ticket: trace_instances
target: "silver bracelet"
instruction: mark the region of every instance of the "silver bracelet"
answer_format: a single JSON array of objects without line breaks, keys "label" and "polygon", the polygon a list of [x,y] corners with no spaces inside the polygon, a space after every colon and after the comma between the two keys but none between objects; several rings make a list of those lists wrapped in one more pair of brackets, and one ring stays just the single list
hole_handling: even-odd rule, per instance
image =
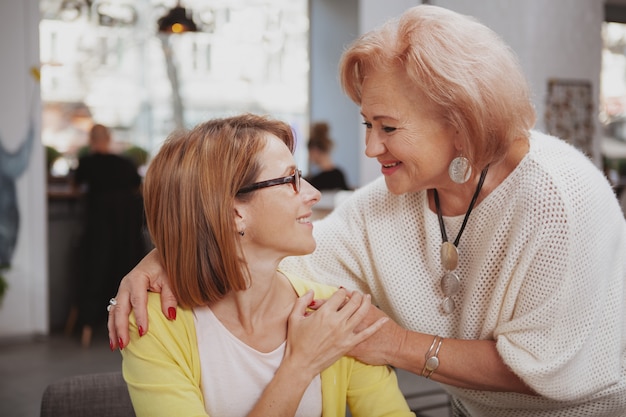
[{"label": "silver bracelet", "polygon": [[432,343],[430,347],[425,356],[425,363],[421,375],[422,376],[428,379],[435,371],[439,365],[439,360],[438,356],[441,346],[443,342],[443,338],[437,335],[435,335]]}]

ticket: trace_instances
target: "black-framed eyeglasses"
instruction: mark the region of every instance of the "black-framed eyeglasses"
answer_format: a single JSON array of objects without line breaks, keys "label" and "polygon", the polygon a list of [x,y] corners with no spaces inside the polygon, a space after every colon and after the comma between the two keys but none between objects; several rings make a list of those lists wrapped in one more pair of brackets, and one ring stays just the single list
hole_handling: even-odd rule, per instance
[{"label": "black-framed eyeglasses", "polygon": [[297,194],[300,190],[301,179],[302,175],[301,170],[296,169],[293,175],[259,182],[243,187],[236,194],[242,194],[247,193],[263,188],[290,183]]}]

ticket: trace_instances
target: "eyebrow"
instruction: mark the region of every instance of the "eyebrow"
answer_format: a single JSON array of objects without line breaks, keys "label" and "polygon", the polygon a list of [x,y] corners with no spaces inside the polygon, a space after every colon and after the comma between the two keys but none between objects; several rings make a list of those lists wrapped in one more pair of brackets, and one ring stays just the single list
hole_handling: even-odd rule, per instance
[{"label": "eyebrow", "polygon": [[283,170],[281,175],[283,176],[287,176],[292,175],[292,174],[297,168],[298,167],[294,164],[287,166],[285,170]]},{"label": "eyebrow", "polygon": [[[372,116],[371,120],[376,121],[382,119],[390,119],[396,121],[398,121],[398,119],[392,116],[384,115],[378,115],[373,117]],[[367,118],[362,112],[360,113],[362,117],[367,119]]]}]

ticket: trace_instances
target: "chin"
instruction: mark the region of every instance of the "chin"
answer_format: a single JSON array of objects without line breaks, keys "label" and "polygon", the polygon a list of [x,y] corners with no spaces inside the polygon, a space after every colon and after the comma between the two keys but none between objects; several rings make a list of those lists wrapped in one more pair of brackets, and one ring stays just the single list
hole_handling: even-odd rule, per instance
[{"label": "chin", "polygon": [[401,195],[405,193],[411,191],[405,187],[401,184],[395,181],[394,181],[387,177],[385,177],[385,181],[387,188],[389,192],[395,195]]},{"label": "chin", "polygon": [[300,245],[294,249],[293,253],[288,256],[299,256],[308,255],[314,252],[314,251],[316,247],[316,242],[314,241],[311,243]]}]

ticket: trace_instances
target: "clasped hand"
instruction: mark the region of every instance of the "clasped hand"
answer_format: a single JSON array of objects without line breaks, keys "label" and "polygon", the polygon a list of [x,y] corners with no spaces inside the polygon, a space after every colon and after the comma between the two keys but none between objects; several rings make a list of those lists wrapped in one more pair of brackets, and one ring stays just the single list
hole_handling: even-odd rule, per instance
[{"label": "clasped hand", "polygon": [[350,293],[344,289],[339,289],[317,309],[313,312],[307,311],[307,307],[313,300],[313,291],[309,291],[298,299],[289,318],[286,349],[283,363],[287,366],[291,363],[301,372],[307,372],[311,377],[319,373],[380,329],[389,318],[381,317],[369,325],[361,325],[371,308],[371,296],[355,292]]}]

